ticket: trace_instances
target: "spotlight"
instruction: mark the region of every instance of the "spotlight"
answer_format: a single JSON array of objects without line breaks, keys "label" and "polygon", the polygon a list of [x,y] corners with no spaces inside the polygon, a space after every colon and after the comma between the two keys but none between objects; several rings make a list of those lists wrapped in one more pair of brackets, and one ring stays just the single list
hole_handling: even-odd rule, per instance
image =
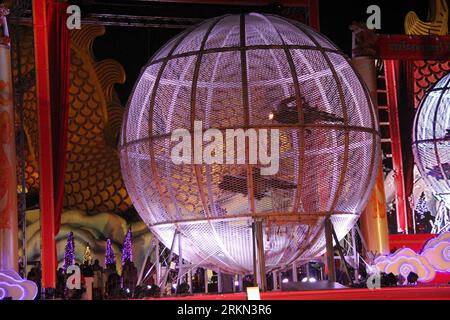
[{"label": "spotlight", "polygon": [[149,290],[153,287],[151,285],[147,285],[147,289],[149,289]]},{"label": "spotlight", "polygon": [[307,280],[311,283],[315,283],[317,280],[313,277],[312,277]]},{"label": "spotlight", "polygon": [[274,118],[274,113],[272,112],[270,113],[269,114],[268,119],[271,120],[275,119]]},{"label": "spotlight", "polygon": [[130,289],[128,288],[126,288],[126,293],[130,294],[128,293],[130,293]]},{"label": "spotlight", "polygon": [[177,288],[177,284],[175,283],[171,285],[173,286],[172,287],[175,289]]},{"label": "spotlight", "polygon": [[282,283],[288,283],[289,281],[289,279],[288,278],[284,278],[282,281]]},{"label": "spotlight", "polygon": [[307,276],[306,278],[305,276],[301,281],[302,283],[306,283],[308,280]]}]

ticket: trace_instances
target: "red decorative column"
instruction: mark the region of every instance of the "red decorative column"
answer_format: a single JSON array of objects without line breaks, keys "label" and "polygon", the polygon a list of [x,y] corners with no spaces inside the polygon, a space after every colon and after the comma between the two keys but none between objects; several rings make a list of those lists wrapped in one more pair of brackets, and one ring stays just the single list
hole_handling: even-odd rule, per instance
[{"label": "red decorative column", "polygon": [[[13,94],[12,87],[11,64],[9,38],[5,37],[0,37],[0,270],[5,270],[12,269],[18,271],[18,227],[17,204],[16,162],[15,148],[14,125]],[[6,10],[0,6],[0,25],[3,23],[4,30],[6,31],[6,20],[3,16],[2,12],[7,14]]]},{"label": "red decorative column", "polygon": [[[381,153],[381,145],[380,150],[379,168],[373,189],[365,209],[362,213],[360,219],[361,230],[367,246],[367,250],[373,253],[385,254],[389,254],[389,249],[388,226],[386,210],[386,199],[384,187],[384,177],[382,168]],[[367,86],[374,106],[378,107],[377,90],[377,82],[375,60],[373,57],[365,56],[359,56],[352,59],[352,65],[360,74]]]},{"label": "red decorative column", "polygon": [[42,275],[42,288],[55,288],[56,280],[56,257],[55,234],[54,211],[54,196],[53,173],[51,121],[50,96],[50,84],[48,54],[48,40],[47,13],[46,9],[47,1],[41,0],[33,0],[33,17],[35,62],[37,93],[38,121],[39,136],[40,194],[41,226],[41,253]]},{"label": "red decorative column", "polygon": [[408,233],[407,216],[407,207],[405,193],[403,162],[401,140],[401,136],[398,111],[398,98],[397,94],[398,90],[397,79],[399,62],[395,60],[385,60],[384,64],[389,113],[390,132],[392,151],[393,168],[395,172],[394,178],[396,187],[396,208],[398,232]]}]

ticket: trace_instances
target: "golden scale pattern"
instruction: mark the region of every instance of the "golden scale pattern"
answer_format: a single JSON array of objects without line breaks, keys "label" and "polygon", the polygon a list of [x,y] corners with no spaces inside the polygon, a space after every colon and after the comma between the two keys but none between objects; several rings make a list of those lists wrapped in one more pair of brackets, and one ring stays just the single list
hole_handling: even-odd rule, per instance
[{"label": "golden scale pattern", "polygon": [[[131,202],[126,191],[121,175],[119,158],[116,146],[124,109],[120,104],[113,89],[114,83],[124,83],[126,74],[120,64],[113,60],[108,59],[98,62],[94,60],[92,50],[93,40],[106,32],[103,26],[84,26],[81,30],[74,31],[71,35],[71,58],[69,100],[70,106],[68,132],[68,159],[65,177],[65,189],[64,208],[69,208],[92,212],[123,212],[131,206]],[[25,119],[27,138],[27,149],[26,178],[28,189],[38,189],[39,185],[36,161],[30,161],[37,158],[37,119],[35,86],[24,95]],[[21,44],[22,68],[28,70],[34,69],[33,38],[31,28]]]},{"label": "golden scale pattern", "polygon": [[[37,191],[39,188],[39,182],[38,165],[37,161],[38,157],[38,137],[36,103],[36,87],[33,86],[23,93],[24,122],[25,126],[24,130],[26,142],[25,155],[25,174],[26,186],[29,191]],[[34,70],[34,52],[33,35],[30,28],[20,30],[21,37],[20,48],[20,57],[21,75],[25,76]],[[12,53],[14,61],[17,61],[17,52],[14,41],[12,42],[13,48]],[[18,70],[14,68],[12,71],[15,79],[18,75]],[[21,169],[18,165],[17,172],[19,178],[21,175]],[[18,130],[18,117],[16,117],[16,126]],[[18,150],[17,154],[20,154]]]},{"label": "golden scale pattern", "polygon": [[420,102],[426,93],[429,88],[430,88],[446,74],[450,71],[450,61],[437,61],[428,60],[424,61],[413,61],[414,83],[414,101],[416,109],[419,106]]}]

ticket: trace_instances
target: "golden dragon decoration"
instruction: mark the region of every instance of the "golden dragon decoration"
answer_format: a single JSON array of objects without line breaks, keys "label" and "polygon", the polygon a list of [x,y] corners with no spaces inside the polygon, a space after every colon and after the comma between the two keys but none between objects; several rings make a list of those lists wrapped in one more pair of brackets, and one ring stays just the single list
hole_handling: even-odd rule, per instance
[{"label": "golden dragon decoration", "polygon": [[[75,30],[71,35],[71,55],[69,100],[70,108],[69,113],[67,159],[67,166],[65,174],[65,187],[64,208],[77,209],[89,212],[124,212],[132,205],[121,177],[118,152],[116,147],[124,109],[121,105],[114,91],[114,84],[125,82],[125,73],[121,65],[114,60],[94,61],[92,50],[92,45],[95,38],[103,34],[106,30],[101,26],[84,26],[79,30]],[[27,140],[26,182],[28,190],[39,190],[37,155],[38,149],[37,115],[36,110],[36,92],[34,86],[24,93],[25,125],[25,132]],[[21,71],[23,75],[34,70],[34,60],[32,35],[31,31],[24,34],[20,49]]]}]

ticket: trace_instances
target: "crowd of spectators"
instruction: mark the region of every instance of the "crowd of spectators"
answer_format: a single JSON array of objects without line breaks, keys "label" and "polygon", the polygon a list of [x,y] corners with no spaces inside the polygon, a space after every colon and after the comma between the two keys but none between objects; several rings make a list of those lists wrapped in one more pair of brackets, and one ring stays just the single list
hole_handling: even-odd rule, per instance
[{"label": "crowd of spectators", "polygon": [[66,274],[62,268],[58,268],[56,280],[57,278],[55,297],[62,299],[84,299],[88,300],[117,299],[127,297],[133,297],[136,290],[136,284],[138,279],[137,274],[137,269],[132,261],[126,261],[122,267],[122,272],[119,274],[115,265],[107,265],[104,269],[96,259],[92,264],[87,261],[80,265],[78,263],[74,264],[80,268],[80,287],[78,288],[74,285],[67,285],[67,281],[76,281],[76,278],[72,279],[70,274]]}]

